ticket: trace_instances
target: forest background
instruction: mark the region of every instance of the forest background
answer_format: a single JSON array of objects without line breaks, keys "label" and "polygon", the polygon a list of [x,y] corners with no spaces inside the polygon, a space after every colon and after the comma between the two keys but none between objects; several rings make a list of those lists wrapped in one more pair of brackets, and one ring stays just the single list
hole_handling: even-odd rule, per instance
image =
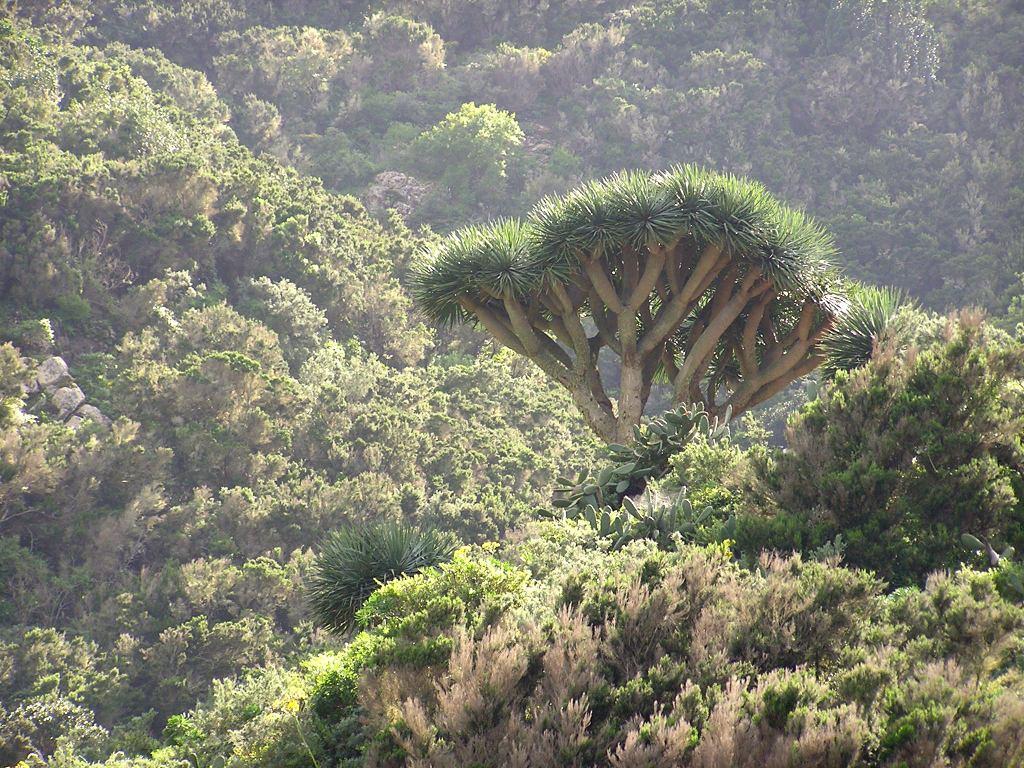
[{"label": "forest background", "polygon": [[[399,702],[357,698],[358,680],[412,663],[395,636],[432,637],[424,667],[443,668],[459,630],[482,642],[499,618],[600,604],[638,575],[702,565],[754,602],[766,582],[801,592],[827,578],[847,614],[766,652],[752,640],[705,682],[687,722],[704,723],[742,677],[771,702],[784,669],[840,656],[826,635],[855,649],[927,636],[950,617],[922,607],[940,591],[970,605],[978,633],[900,663],[931,670],[933,661],[989,670],[988,714],[940,747],[990,766],[1011,758],[983,745],[1021,710],[1021,608],[1009,570],[961,543],[965,532],[1001,547],[1024,542],[1021,424],[1024,288],[1024,9],[1015,0],[756,0],[446,1],[76,0],[6,3],[0,23],[0,581],[0,763],[26,765],[346,765],[441,749],[420,733],[381,747]],[[751,177],[834,233],[843,270],[856,280],[899,288],[914,300],[912,338],[861,374],[796,386],[733,429],[733,438],[675,456],[665,492],[687,485],[696,505],[715,511],[691,550],[640,542],[620,553],[583,524],[539,522],[560,476],[603,462],[603,453],[566,396],[534,368],[469,327],[435,328],[413,306],[409,284],[418,254],[458,226],[526,212],[540,198],[625,168],[663,169],[683,161]],[[351,644],[312,621],[305,586],[317,552],[335,529],[384,519],[437,529],[467,545],[445,569],[370,607],[361,627],[388,651]],[[919,751],[905,727],[936,701],[893,684],[890,705],[849,730],[860,752],[887,766]],[[579,753],[605,755],[626,744],[630,716],[654,717],[653,658],[605,682],[614,692],[594,720],[614,724]],[[941,464],[927,477],[887,441],[910,441]],[[757,568],[760,549],[799,550],[806,560]],[[793,689],[824,711],[823,677]],[[394,628],[394,617],[423,610],[431,629]],[[547,641],[505,638],[535,660]],[[814,569],[837,554],[866,571]],[[842,635],[838,625],[869,628],[875,640]],[[619,580],[598,586],[601,568]],[[447,595],[443,611],[427,595]]]}]

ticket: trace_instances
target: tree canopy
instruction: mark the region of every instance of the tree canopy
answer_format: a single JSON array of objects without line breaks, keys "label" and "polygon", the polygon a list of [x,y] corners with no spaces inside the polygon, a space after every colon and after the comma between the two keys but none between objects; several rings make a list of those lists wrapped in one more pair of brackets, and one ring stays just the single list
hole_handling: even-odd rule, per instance
[{"label": "tree canopy", "polygon": [[[503,220],[487,226],[462,229],[449,236],[419,264],[413,279],[413,293],[429,317],[441,323],[476,322],[507,347],[531,359],[550,377],[569,390],[591,427],[606,440],[628,441],[641,418],[655,381],[661,376],[671,386],[673,403],[701,402],[710,414],[741,412],[767,399],[823,362],[818,344],[833,326],[845,303],[832,237],[807,216],[778,202],[760,183],[691,166],[681,166],[663,173],[627,172],[539,202],[524,221]],[[618,397],[615,404],[598,362],[606,349],[619,360]]]}]

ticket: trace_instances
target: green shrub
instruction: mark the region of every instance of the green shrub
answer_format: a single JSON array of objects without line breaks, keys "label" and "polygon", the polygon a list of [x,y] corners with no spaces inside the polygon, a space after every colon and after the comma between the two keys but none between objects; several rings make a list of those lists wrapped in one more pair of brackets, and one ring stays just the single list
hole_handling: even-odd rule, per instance
[{"label": "green shrub", "polygon": [[511,609],[476,632],[456,632],[445,663],[413,668],[395,665],[376,671],[373,693],[361,698],[369,721],[390,723],[366,753],[366,765],[383,766],[418,760],[427,765],[501,765],[518,758],[537,765],[683,766],[848,765],[1013,765],[1024,749],[1020,672],[1013,663],[1024,613],[998,596],[994,574],[936,575],[924,590],[911,588],[891,597],[882,597],[880,582],[868,573],[794,557],[764,557],[756,571],[741,569],[717,547],[659,551],[640,541],[614,552],[575,548],[566,522],[552,522],[533,532],[548,541],[547,553],[536,539],[511,548],[536,565],[528,590],[540,599],[525,612]]},{"label": "green shrub", "polygon": [[351,627],[353,619],[367,598],[380,586],[394,579],[416,573],[448,558],[454,548],[450,539],[432,530],[422,531],[400,523],[387,522],[336,531],[325,543],[314,564],[309,581],[309,597],[315,617],[320,624],[336,631],[343,631]]},{"label": "green shrub", "polygon": [[1024,451],[1020,438],[1024,408],[1024,344],[989,332],[976,317],[966,313],[950,318],[943,337],[923,348],[900,353],[890,349],[857,372],[837,373],[834,381],[790,421],[787,450],[753,456],[755,479],[747,504],[752,509],[737,522],[740,546],[751,554],[765,548],[810,552],[842,535],[845,560],[854,566],[869,568],[896,585],[921,582],[932,570],[955,567],[964,556],[960,534],[970,533],[1020,549],[1024,541]]}]

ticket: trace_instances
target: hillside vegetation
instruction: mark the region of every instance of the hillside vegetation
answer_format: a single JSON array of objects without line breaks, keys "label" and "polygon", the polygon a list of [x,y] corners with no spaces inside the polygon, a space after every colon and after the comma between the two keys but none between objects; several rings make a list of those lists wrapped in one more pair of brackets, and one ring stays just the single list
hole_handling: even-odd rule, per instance
[{"label": "hillside vegetation", "polygon": [[88,3],[26,3],[24,12],[83,42],[159,49],[170,60],[204,74],[230,111],[230,124],[242,141],[381,209],[395,204],[414,220],[447,230],[476,219],[526,211],[541,195],[630,167],[663,168],[685,161],[752,176],[792,205],[804,207],[837,236],[840,252],[855,278],[908,288],[934,310],[976,304],[1001,313],[1021,287],[1016,275],[1024,270],[1020,208],[1024,113],[1020,96],[1024,19],[1013,0],[910,0],[901,3],[876,0],[616,0],[524,3],[499,0],[422,0],[262,2],[104,0]]},{"label": "hillside vegetation", "polygon": [[[779,2],[648,0],[641,2],[99,0],[25,1],[0,11],[0,766],[67,768],[328,768],[332,766],[975,766],[1024,766],[1024,387],[1024,12],[1010,0]],[[643,405],[608,447],[551,372],[424,301],[423,271],[462,227],[558,204],[553,196],[627,168],[656,173],[680,165],[810,214],[823,253],[852,278],[904,290],[877,294],[826,269],[831,292],[806,288],[822,315],[862,320],[860,336],[833,339],[826,368],[729,424],[714,398],[732,380],[728,360],[695,377],[696,398],[672,397],[664,368],[647,370]],[[593,353],[617,409],[630,385]],[[711,302],[678,320],[680,346]],[[872,308],[868,296],[887,304],[884,322],[848,307]]]}]

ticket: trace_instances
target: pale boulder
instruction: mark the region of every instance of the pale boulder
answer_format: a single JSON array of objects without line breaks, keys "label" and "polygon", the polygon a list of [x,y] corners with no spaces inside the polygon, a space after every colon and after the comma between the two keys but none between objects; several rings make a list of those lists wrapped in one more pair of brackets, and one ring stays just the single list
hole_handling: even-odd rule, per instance
[{"label": "pale boulder", "polygon": [[72,382],[67,363],[61,357],[55,356],[46,359],[40,365],[36,373],[36,381],[38,388],[48,393],[52,393],[59,388]]},{"label": "pale boulder", "polygon": [[76,411],[85,401],[85,396],[81,389],[77,386],[67,386],[55,390],[52,394],[50,398],[51,405],[56,409],[58,418],[65,419]]},{"label": "pale boulder", "polygon": [[109,427],[112,421],[102,413],[96,406],[89,404],[85,404],[78,408],[78,409],[68,422],[70,424],[71,420],[77,417],[84,420],[91,420],[104,427]]}]

